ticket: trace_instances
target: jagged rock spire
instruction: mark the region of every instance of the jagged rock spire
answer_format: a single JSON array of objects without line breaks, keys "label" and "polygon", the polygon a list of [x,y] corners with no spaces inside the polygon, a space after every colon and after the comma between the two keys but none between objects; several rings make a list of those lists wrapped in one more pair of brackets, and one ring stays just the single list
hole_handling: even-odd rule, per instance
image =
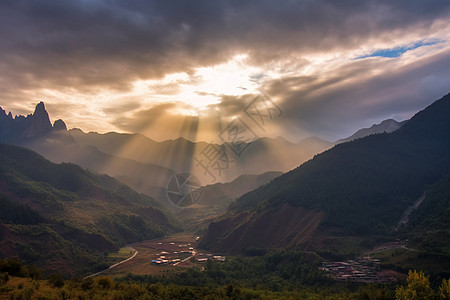
[{"label": "jagged rock spire", "polygon": [[[0,107],[0,140],[6,141],[11,140],[32,138],[47,133],[53,129],[48,113],[43,102],[39,102],[36,106],[33,114],[30,114],[25,117],[20,115],[13,118],[11,111],[8,114]],[[67,129],[63,121],[55,122],[56,128],[59,130]]]}]

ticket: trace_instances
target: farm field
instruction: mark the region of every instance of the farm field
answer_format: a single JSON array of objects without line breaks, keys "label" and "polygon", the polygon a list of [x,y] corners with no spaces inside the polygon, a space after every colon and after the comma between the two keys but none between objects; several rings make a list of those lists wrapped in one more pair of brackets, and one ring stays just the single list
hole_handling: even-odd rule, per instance
[{"label": "farm field", "polygon": [[[126,248],[122,248],[119,252],[125,260],[127,256],[123,257],[124,254],[133,255],[131,248],[139,252],[133,259],[103,272],[100,274],[115,277],[119,277],[130,273],[138,275],[157,275],[180,272],[184,271],[185,269],[194,267],[202,269],[207,257],[213,259],[213,254],[208,252],[197,250],[197,244],[196,237],[191,235],[181,234],[168,237],[140,242],[130,245]],[[111,254],[111,256],[118,256],[118,254]]]}]

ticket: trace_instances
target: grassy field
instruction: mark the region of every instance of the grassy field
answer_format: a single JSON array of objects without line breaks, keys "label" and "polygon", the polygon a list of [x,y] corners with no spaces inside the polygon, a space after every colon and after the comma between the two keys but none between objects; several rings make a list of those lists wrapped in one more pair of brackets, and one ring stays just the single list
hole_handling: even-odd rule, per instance
[{"label": "grassy field", "polygon": [[108,258],[119,261],[124,260],[128,258],[133,255],[134,251],[132,247],[128,246],[120,248],[118,252],[110,253],[108,254]]}]

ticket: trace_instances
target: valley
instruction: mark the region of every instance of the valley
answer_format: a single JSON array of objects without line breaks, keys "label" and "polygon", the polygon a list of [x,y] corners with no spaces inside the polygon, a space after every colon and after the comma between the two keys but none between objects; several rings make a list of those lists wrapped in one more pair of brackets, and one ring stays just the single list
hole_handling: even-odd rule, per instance
[{"label": "valley", "polygon": [[[201,271],[205,269],[205,262],[210,261],[226,261],[226,256],[214,254],[198,248],[198,237],[184,233],[135,243],[120,249],[117,254],[111,253],[111,257],[121,257],[121,261],[112,265],[107,269],[85,277],[86,278],[102,276],[110,276],[114,278],[120,278],[129,274],[140,275],[166,275],[184,272],[189,268],[194,268]],[[395,241],[381,244],[357,257],[344,261],[335,262],[321,261],[322,266],[318,268],[325,275],[339,281],[345,281],[369,283],[396,283],[400,280],[404,280],[406,276],[399,272],[380,267],[386,262],[386,253],[392,253],[401,249],[408,251],[419,251],[406,247],[406,241]],[[250,256],[255,254],[249,252]]]},{"label": "valley", "polygon": [[183,272],[188,268],[204,269],[205,263],[208,259],[219,261],[217,260],[227,259],[223,256],[217,256],[212,253],[198,249],[197,244],[196,237],[183,233],[163,238],[135,243],[127,246],[136,250],[131,252],[132,256],[119,265],[114,265],[100,273],[89,275],[92,276],[105,275],[115,277],[122,277],[128,274],[143,275],[156,275],[171,274]]},{"label": "valley", "polygon": [[0,299],[17,300],[200,300],[450,300],[450,1],[363,0],[359,1],[301,0],[258,1],[64,0],[0,0]]},{"label": "valley", "polygon": [[[203,185],[193,173],[176,173],[181,167],[165,163],[156,165],[143,154],[125,151],[122,158],[116,154],[131,138],[139,147],[161,147],[140,136],[75,132],[77,142],[60,122],[34,137],[21,138],[12,144],[0,144],[0,221],[0,256],[7,258],[15,254],[24,262],[42,268],[45,274],[61,273],[65,276],[80,276],[85,282],[99,282],[105,278],[118,282],[172,283],[220,285],[241,281],[247,288],[276,290],[283,286],[292,288],[297,285],[330,284],[337,288],[341,282],[356,284],[383,284],[389,287],[405,281],[408,271],[418,269],[427,272],[434,283],[450,274],[448,217],[450,166],[447,112],[450,113],[450,96],[446,95],[401,125],[391,122],[359,132],[355,136],[387,128],[394,129],[347,141],[342,141],[287,172],[274,171],[252,174],[244,167],[234,180]],[[166,142],[173,153],[181,143],[185,147],[194,149],[196,145],[182,140]],[[31,118],[38,116],[48,119],[44,104],[39,104]],[[189,197],[187,204],[179,205],[171,197]],[[22,146],[37,149],[58,163],[52,161]],[[83,162],[97,171],[86,170],[72,162]],[[248,270],[254,274],[250,279],[245,277]],[[268,148],[256,145],[252,151]],[[279,141],[285,149],[292,146]],[[134,162],[129,161],[132,155],[137,155]],[[98,174],[99,169],[109,174]]]}]

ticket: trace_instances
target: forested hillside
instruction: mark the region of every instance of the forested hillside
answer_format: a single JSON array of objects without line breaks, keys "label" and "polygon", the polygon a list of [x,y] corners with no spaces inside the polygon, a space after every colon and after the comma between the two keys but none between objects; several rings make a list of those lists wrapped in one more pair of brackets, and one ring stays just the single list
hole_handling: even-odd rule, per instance
[{"label": "forested hillside", "polygon": [[150,197],[137,193],[125,185],[108,176],[94,174],[72,164],[53,164],[36,153],[20,147],[0,144],[0,256],[7,257],[17,255],[28,263],[35,263],[47,270],[75,273],[103,267],[105,262],[104,252],[113,250],[126,243],[163,236],[175,230],[164,213],[157,209],[157,203]]},{"label": "forested hillside", "polygon": [[[421,197],[428,188],[443,178],[450,170],[450,95],[446,95],[416,115],[396,132],[373,135],[351,142],[340,144],[298,167],[267,184],[243,196],[230,206],[228,213],[219,221],[210,225],[210,229],[203,241],[203,245],[218,249],[232,241],[245,241],[246,247],[252,239],[255,245],[260,247],[271,246],[254,239],[256,227],[249,231],[248,226],[263,215],[286,205],[325,213],[317,229],[322,233],[328,233],[344,235],[383,235],[393,231],[400,219],[405,209]],[[270,228],[277,236],[289,229],[276,225],[280,223],[273,219]],[[261,227],[259,233],[263,235],[268,229]]]}]

